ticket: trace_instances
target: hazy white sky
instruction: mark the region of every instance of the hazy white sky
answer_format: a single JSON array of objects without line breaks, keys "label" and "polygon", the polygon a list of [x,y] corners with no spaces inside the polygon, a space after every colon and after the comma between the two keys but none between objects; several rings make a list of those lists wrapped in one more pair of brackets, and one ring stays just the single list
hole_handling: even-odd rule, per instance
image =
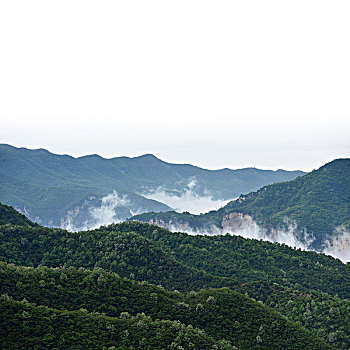
[{"label": "hazy white sky", "polygon": [[255,166],[263,168],[312,169],[334,158],[350,156],[350,6],[349,0],[315,1],[306,0],[184,1],[131,1],[64,1],[11,1],[0,1],[0,142],[31,148],[43,147],[53,152],[77,155],[97,153],[107,157],[151,153],[171,162],[187,162],[210,168]]}]

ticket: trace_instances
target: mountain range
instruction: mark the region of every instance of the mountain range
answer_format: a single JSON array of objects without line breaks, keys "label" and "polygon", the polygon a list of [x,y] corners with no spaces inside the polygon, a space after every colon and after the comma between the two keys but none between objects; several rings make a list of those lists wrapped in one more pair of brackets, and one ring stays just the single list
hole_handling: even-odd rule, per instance
[{"label": "mountain range", "polygon": [[[350,349],[350,265],[342,262],[350,260],[350,159],[337,159],[310,173],[260,170],[252,168],[236,170],[207,170],[192,166],[166,163],[151,155],[132,158],[123,157],[107,159],[94,155],[76,158],[64,155],[55,155],[45,150],[18,149],[8,145],[0,145],[0,198],[5,204],[0,204],[0,342],[1,349],[80,349],[84,348],[113,350],[158,349],[297,350]],[[178,199],[172,203],[192,201],[199,206],[202,198],[216,205],[235,197],[220,209],[198,214],[171,210],[169,199]],[[136,212],[150,211],[154,211],[131,216]],[[89,230],[77,230],[85,227],[94,227]],[[63,228],[76,229],[71,233]]]},{"label": "mountain range", "polygon": [[154,211],[161,212],[178,209],[177,204],[181,205],[187,201],[199,206],[201,200],[212,203],[218,208],[227,201],[271,183],[290,180],[305,174],[300,171],[289,171],[279,170],[275,171],[250,168],[234,170],[229,169],[209,170],[186,164],[173,164],[165,162],[150,154],[134,158],[122,157],[107,159],[97,155],[91,155],[75,158],[71,156],[54,154],[44,149],[31,150],[24,148],[18,148],[5,144],[0,144],[0,201],[12,206],[27,216],[33,221],[47,226],[67,228],[73,230],[96,227],[105,224],[122,220],[138,213]]}]

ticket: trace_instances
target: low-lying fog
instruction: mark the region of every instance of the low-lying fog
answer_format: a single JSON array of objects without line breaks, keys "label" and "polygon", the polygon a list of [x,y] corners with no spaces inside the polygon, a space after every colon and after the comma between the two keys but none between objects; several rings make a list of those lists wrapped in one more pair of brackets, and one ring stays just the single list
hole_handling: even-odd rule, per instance
[{"label": "low-lying fog", "polygon": [[[251,219],[247,221],[243,227],[232,229],[231,228],[223,229],[214,226],[205,228],[195,232],[190,226],[186,225],[179,226],[172,224],[166,227],[173,232],[185,232],[192,235],[218,235],[228,233],[232,235],[238,235],[245,238],[262,240],[272,242],[272,243],[276,242],[281,244],[285,244],[293,248],[305,250],[313,250],[310,246],[314,240],[313,236],[304,231],[301,237],[296,224],[297,223],[289,223],[286,228],[273,230],[270,234],[267,234],[266,230]],[[334,236],[330,239],[325,241],[322,253],[332,256],[340,260],[345,263],[350,261],[350,231],[342,227],[338,227],[335,231]]]},{"label": "low-lying fog", "polygon": [[[193,235],[198,234],[222,234],[229,233],[233,235],[239,235],[246,238],[260,239],[275,242],[283,243],[294,248],[300,248],[304,250],[308,250],[314,238],[305,232],[301,238],[295,223],[289,223],[285,229],[275,230],[268,235],[264,229],[257,225],[252,219],[247,216],[244,220],[240,227],[232,229],[228,228],[220,229],[217,227],[208,227],[194,232],[192,228],[186,225],[177,226],[173,224],[166,225],[173,232],[178,231],[186,232]],[[226,204],[228,200],[215,200],[208,194],[201,196],[193,190],[195,183],[190,182],[182,191],[172,191],[161,188],[142,193],[144,197],[164,203],[180,212],[187,211],[194,214],[204,213],[209,211],[218,209]],[[103,225],[120,222],[128,218],[120,216],[121,211],[127,209],[132,215],[141,213],[140,208],[133,208],[133,205],[127,196],[120,196],[117,192],[113,192],[102,199],[101,206],[94,208],[90,208],[90,221],[79,227],[74,226],[74,220],[68,221],[64,228],[72,231],[97,228]],[[323,252],[334,257],[346,262],[350,261],[350,231],[343,228],[337,228],[332,239],[325,242]]]},{"label": "low-lying fog", "polygon": [[212,210],[216,210],[227,204],[230,200],[216,200],[208,194],[203,196],[198,195],[189,185],[181,192],[176,193],[169,191],[167,191],[161,187],[155,190],[150,191],[142,194],[145,198],[156,200],[165,204],[171,207],[175,210],[179,212],[184,212],[186,211],[195,214],[205,213]]}]

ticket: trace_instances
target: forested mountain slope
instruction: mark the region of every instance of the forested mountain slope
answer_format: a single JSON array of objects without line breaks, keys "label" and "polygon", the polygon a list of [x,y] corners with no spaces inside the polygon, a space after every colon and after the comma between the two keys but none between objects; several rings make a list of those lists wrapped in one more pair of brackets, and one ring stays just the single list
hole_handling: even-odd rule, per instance
[{"label": "forested mountain slope", "polygon": [[[71,233],[64,230],[8,224],[0,226],[0,261],[39,268],[34,270],[3,264],[0,273],[0,293],[12,295],[17,301],[32,295],[30,301],[57,308],[57,302],[65,308],[75,310],[77,305],[92,312],[101,307],[106,307],[106,314],[114,310],[107,302],[117,296],[120,308],[134,303],[139,292],[131,292],[127,286],[140,285],[126,281],[125,277],[137,280],[143,285],[183,298],[179,301],[190,305],[189,301],[201,289],[228,287],[238,295],[245,294],[263,303],[281,313],[319,337],[340,349],[348,349],[350,345],[349,314],[349,266],[329,257],[317,253],[294,250],[286,246],[232,236],[190,236],[184,233],[173,233],[159,227],[135,222],[128,222],[91,231]],[[101,287],[106,288],[91,300],[93,283],[88,283],[86,278],[79,282],[79,278],[86,268],[94,270],[94,278],[100,277]],[[13,221],[17,213],[10,207],[7,218]],[[154,319],[165,319],[167,313],[149,315]],[[163,287],[169,290],[179,290],[190,295],[185,296],[178,292],[172,293],[165,291]],[[114,284],[109,282],[117,277],[117,284],[123,291],[118,292]],[[67,274],[71,276],[67,289],[63,284]],[[69,308],[70,298],[75,295],[74,307]],[[145,281],[164,286],[158,288],[141,281]],[[234,345],[245,348],[244,343],[233,341]],[[128,309],[130,313],[142,312],[142,309]],[[40,266],[46,265],[59,269],[49,270]],[[139,305],[149,305],[142,297]],[[123,279],[106,271],[118,273]],[[214,293],[213,289],[208,289],[207,293]],[[176,318],[187,324],[185,319]]]},{"label": "forested mountain slope", "polygon": [[251,282],[259,280],[269,281],[302,290],[314,289],[325,292],[331,295],[338,295],[344,298],[350,298],[350,264],[345,264],[340,261],[329,256],[310,251],[304,251],[300,249],[293,249],[286,245],[228,235],[219,235],[211,236],[199,235],[195,236],[179,232],[174,233],[154,225],[150,225],[137,222],[126,222],[115,225],[110,225],[101,230],[113,232],[134,232],[152,241],[179,261],[189,266],[203,270],[213,275],[233,278],[241,282]]},{"label": "forested mountain slope", "polygon": [[10,225],[14,225],[27,226],[36,227],[37,225],[32,222],[24,215],[15,210],[10,206],[5,205],[0,203],[0,226],[5,224]]},{"label": "forested mountain slope", "polygon": [[[73,269],[57,269],[53,270],[42,267],[35,269],[31,269],[1,264],[1,293],[5,292],[9,297],[19,300],[25,299],[30,302],[50,307],[59,305],[63,308],[69,310],[86,309],[91,312],[104,313],[108,316],[121,316],[128,319],[130,314],[139,319],[138,327],[144,329],[150,327],[143,317],[136,316],[142,312],[154,319],[178,320],[182,323],[204,329],[207,334],[217,341],[223,338],[230,341],[241,349],[251,349],[257,347],[261,349],[332,349],[309,332],[287,320],[282,316],[263,305],[227,288],[204,290],[187,294],[169,292],[155,286],[144,283],[139,283],[122,279],[117,275],[108,273],[99,268],[92,271],[77,271]],[[36,309],[30,308],[24,312],[31,313]],[[10,320],[15,316],[7,315]],[[17,311],[16,315],[20,316],[21,312]],[[42,307],[41,311],[48,312]]]},{"label": "forested mountain slope", "polygon": [[[39,227],[35,228],[18,226],[12,227],[1,226],[0,260],[21,265],[37,266],[41,264],[52,267],[65,266],[92,268],[96,266],[116,272],[123,276],[149,281],[170,288],[184,290],[218,286],[217,277],[205,275],[198,268],[214,275],[233,278],[242,282],[249,282],[259,280],[271,281],[293,287],[298,286],[300,290],[313,288],[333,295],[338,294],[347,299],[350,295],[350,283],[349,266],[337,260],[317,253],[294,250],[286,246],[280,246],[271,243],[228,236],[205,237],[182,234],[174,234],[163,236],[163,232],[157,233],[157,227],[132,225],[130,230],[126,225],[121,224],[97,230],[73,233],[64,230]],[[161,245],[156,244],[157,239],[162,239]],[[234,286],[232,281],[230,286]]]},{"label": "forested mountain slope", "polygon": [[229,202],[226,206],[216,211],[212,211],[203,215],[192,215],[188,213],[182,213],[168,212],[159,214],[151,213],[134,216],[132,219],[146,222],[155,223],[168,228],[182,228],[191,231],[214,233],[223,232],[229,232],[261,238],[267,238],[279,241],[282,235],[292,235],[290,242],[297,240],[306,246],[319,250],[325,249],[327,240],[333,241],[334,237],[341,236],[349,226],[350,218],[350,159],[337,159],[305,175],[294,180],[265,186],[256,192],[240,196],[237,200]]},{"label": "forested mountain slope", "polygon": [[0,335],[0,343],[3,349],[10,350],[27,348],[32,349],[106,349],[110,350],[165,349],[206,349],[237,350],[237,348],[224,341],[215,341],[206,335],[204,331],[188,326],[177,321],[152,320],[142,313],[127,319],[110,317],[96,313],[89,313],[85,310],[69,311],[49,308],[44,306],[37,306],[26,301],[16,301],[4,296],[0,296],[0,312],[2,316],[0,320],[0,327],[2,331]]}]

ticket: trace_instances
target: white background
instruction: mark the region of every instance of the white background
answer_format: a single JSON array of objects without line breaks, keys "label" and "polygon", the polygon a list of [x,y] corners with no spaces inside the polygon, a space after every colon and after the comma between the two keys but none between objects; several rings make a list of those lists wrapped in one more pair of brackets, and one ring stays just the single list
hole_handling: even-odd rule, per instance
[{"label": "white background", "polygon": [[152,153],[169,162],[191,163],[209,168],[256,166],[262,168],[277,168],[310,170],[338,157],[350,157],[350,1],[271,0],[261,1],[180,1],[73,1],[12,1],[0,1],[0,142],[31,148],[42,147],[56,153],[66,153],[77,156],[94,152],[106,157]]}]

